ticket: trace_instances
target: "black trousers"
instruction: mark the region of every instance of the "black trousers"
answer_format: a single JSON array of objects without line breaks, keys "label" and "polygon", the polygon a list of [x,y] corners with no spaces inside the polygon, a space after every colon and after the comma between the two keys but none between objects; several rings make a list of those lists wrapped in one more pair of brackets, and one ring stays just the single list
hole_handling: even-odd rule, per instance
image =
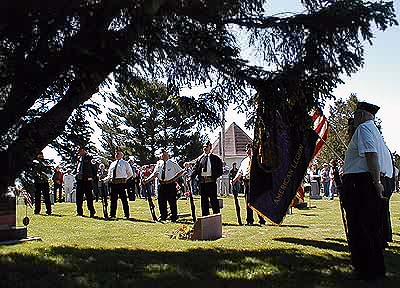
[{"label": "black trousers", "polygon": [[177,197],[176,184],[174,181],[173,183],[165,184],[160,184],[158,194],[158,202],[161,218],[161,220],[166,220],[167,216],[167,204],[168,202],[171,212],[171,221],[176,221],[177,219]]},{"label": "black trousers", "polygon": [[[383,223],[383,230],[386,243],[387,242],[392,242],[392,229],[390,212],[389,205],[390,201],[389,201],[384,205],[384,213],[383,218],[384,216]],[[383,195],[388,198],[388,200],[390,200],[390,196],[391,197],[394,190],[393,180],[391,178],[385,177],[381,177],[381,181],[384,187]]]},{"label": "black trousers", "polygon": [[60,203],[62,199],[62,184],[59,184],[54,182],[54,188],[53,186],[54,190],[53,189],[54,193],[54,202],[57,202],[57,190],[59,195],[58,199]]},{"label": "black trousers", "polygon": [[111,184],[110,187],[111,188],[110,199],[111,204],[110,207],[110,217],[116,217],[117,203],[118,197],[120,198],[122,203],[124,212],[124,216],[128,218],[130,214],[129,211],[129,207],[127,197],[126,188],[126,184],[122,183],[120,184]]},{"label": "black trousers", "polygon": [[384,203],[378,196],[371,177],[370,173],[356,173],[354,174],[347,174],[343,176],[343,205],[345,209],[348,228],[348,242],[352,264],[356,272],[364,279],[376,279],[385,275],[385,270],[383,250],[385,244],[382,224],[384,212]]},{"label": "black trousers", "polygon": [[[243,181],[244,185],[244,190],[246,205],[246,223],[249,224],[253,224],[254,222],[254,218],[253,214],[254,212],[249,206],[249,183],[248,179]],[[257,214],[259,219],[259,224],[265,224],[266,222],[264,218]]]},{"label": "black trousers", "polygon": [[200,183],[201,206],[202,210],[202,216],[208,216],[209,214],[209,204],[210,204],[214,214],[220,213],[219,203],[217,197],[217,185],[214,181],[210,183]]},{"label": "black trousers", "polygon": [[47,182],[43,183],[36,183],[34,184],[35,190],[34,194],[35,202],[35,208],[34,213],[38,214],[41,210],[41,195],[43,195],[44,200],[46,208],[46,212],[47,214],[51,214],[51,210],[50,193],[49,194],[50,190],[49,184],[50,183]]},{"label": "black trousers", "polygon": [[77,181],[76,192],[76,198],[77,214],[79,215],[83,215],[83,196],[85,195],[86,197],[87,207],[92,217],[95,213],[95,210],[93,204],[93,197],[92,188],[93,190],[92,180],[82,180],[78,179]]}]

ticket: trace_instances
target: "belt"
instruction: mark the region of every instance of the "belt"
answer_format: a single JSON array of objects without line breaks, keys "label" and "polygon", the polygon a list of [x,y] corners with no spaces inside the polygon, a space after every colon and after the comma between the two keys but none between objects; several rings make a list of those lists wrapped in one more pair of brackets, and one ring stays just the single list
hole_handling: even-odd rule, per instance
[{"label": "belt", "polygon": [[175,181],[175,179],[170,179],[172,180],[162,180],[158,181],[160,182],[160,185],[164,185],[174,183]]},{"label": "belt", "polygon": [[214,178],[211,176],[201,176],[200,179],[200,183],[210,183],[215,182]]},{"label": "belt", "polygon": [[115,178],[117,179],[112,179],[111,182],[113,184],[124,184],[128,181],[127,180],[126,178]]}]

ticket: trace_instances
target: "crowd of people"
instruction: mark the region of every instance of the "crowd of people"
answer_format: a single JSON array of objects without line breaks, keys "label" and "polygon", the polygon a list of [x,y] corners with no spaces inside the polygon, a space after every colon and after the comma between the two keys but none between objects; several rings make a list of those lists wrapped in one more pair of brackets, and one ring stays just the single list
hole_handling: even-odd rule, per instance
[{"label": "crowd of people", "polygon": [[[231,168],[216,155],[211,153],[211,144],[208,140],[203,147],[203,154],[196,159],[184,163],[182,167],[170,159],[167,150],[161,150],[160,159],[157,163],[140,166],[128,156],[125,161],[123,152],[119,149],[115,152],[115,161],[106,163],[95,159],[87,153],[85,147],[78,147],[77,152],[77,161],[74,169],[69,169],[64,172],[59,164],[51,172],[52,166],[45,160],[42,151],[34,161],[35,189],[34,195],[35,203],[35,214],[40,214],[42,196],[46,207],[46,213],[50,215],[52,211],[51,205],[58,202],[76,202],[76,215],[83,216],[83,200],[86,199],[89,217],[95,217],[96,213],[93,203],[110,199],[110,217],[115,219],[118,199],[121,200],[125,218],[129,218],[129,201],[134,201],[138,198],[143,199],[150,197],[157,198],[161,215],[159,220],[165,220],[167,216],[167,202],[171,213],[171,220],[176,221],[177,215],[176,199],[187,197],[188,193],[195,195],[203,195],[201,199],[202,215],[208,215],[210,202],[213,213],[219,213],[219,203],[216,196],[227,196],[244,192],[245,180],[232,182],[238,172],[237,164],[234,162]],[[207,165],[203,163],[206,155],[208,160]],[[52,183],[53,188],[49,190]]]},{"label": "crowd of people", "polygon": [[337,161],[333,159],[327,163],[323,163],[322,168],[318,167],[318,163],[312,163],[307,170],[306,176],[304,181],[310,189],[310,199],[322,199],[333,200],[335,196],[339,196],[336,190],[336,184],[335,180],[334,173],[336,169],[341,177],[343,176],[343,171],[344,161],[342,160]]}]

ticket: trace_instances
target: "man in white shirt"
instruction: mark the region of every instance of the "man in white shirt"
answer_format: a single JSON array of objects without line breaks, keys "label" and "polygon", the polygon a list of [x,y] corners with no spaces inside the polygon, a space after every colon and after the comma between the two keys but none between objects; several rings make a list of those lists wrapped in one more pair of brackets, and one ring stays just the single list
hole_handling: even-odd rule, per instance
[{"label": "man in white shirt", "polygon": [[210,204],[214,214],[220,213],[219,202],[217,198],[217,185],[216,181],[223,173],[222,160],[216,155],[211,152],[212,144],[208,141],[203,144],[203,154],[198,157],[195,161],[192,177],[198,177],[200,184],[201,205],[202,211],[202,216],[206,216],[209,215],[209,204]]},{"label": "man in white shirt", "polygon": [[149,182],[153,180],[157,177],[160,183],[158,191],[158,201],[160,213],[160,220],[164,222],[167,218],[167,203],[169,204],[171,212],[171,221],[176,223],[177,217],[177,199],[176,180],[183,174],[184,170],[175,162],[169,159],[169,155],[167,151],[163,149],[162,151],[161,160],[158,161],[151,175],[146,179],[145,178],[145,183]]},{"label": "man in white shirt", "polygon": [[133,176],[133,172],[131,167],[129,163],[122,159],[123,153],[119,148],[114,155],[116,160],[111,163],[108,172],[108,179],[110,183],[111,192],[110,195],[110,200],[111,204],[110,209],[110,217],[115,219],[116,215],[118,195],[121,200],[123,207],[125,219],[129,219],[129,207],[128,203],[126,190],[127,180]]},{"label": "man in white shirt", "polygon": [[[252,151],[252,145],[247,143],[246,147],[246,151],[247,157],[243,159],[241,163],[238,171],[236,175],[232,181],[232,185],[236,185],[234,184],[241,179],[243,179],[246,205],[247,216],[246,219],[246,225],[253,225],[254,223],[253,211],[249,206],[249,186]],[[265,225],[266,223],[265,219],[259,215],[258,214],[259,220],[259,224],[261,225]]]},{"label": "man in white shirt", "polygon": [[344,197],[343,201],[348,227],[348,243],[351,256],[352,264],[358,277],[370,281],[381,281],[385,274],[385,269],[383,252],[385,245],[385,237],[383,233],[383,220],[388,199],[383,194],[384,187],[381,182],[381,177],[390,177],[393,173],[390,153],[383,140],[382,136],[374,123],[375,114],[379,110],[379,106],[364,102],[359,102],[354,113],[354,124],[355,130],[345,155],[343,182]]}]

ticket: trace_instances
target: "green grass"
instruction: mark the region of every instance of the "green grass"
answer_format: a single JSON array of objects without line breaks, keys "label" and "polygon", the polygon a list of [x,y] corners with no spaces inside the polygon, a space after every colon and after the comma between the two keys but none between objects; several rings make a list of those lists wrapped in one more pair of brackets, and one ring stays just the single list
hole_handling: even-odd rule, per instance
[{"label": "green grass", "polygon": [[[142,198],[130,203],[131,220],[122,219],[122,205],[118,203],[118,219],[114,221],[75,216],[75,203],[58,203],[53,206],[54,216],[32,215],[32,211],[28,212],[31,222],[28,227],[28,236],[39,236],[44,241],[35,241],[14,245],[0,246],[0,287],[203,287],[364,287],[365,283],[350,279],[351,268],[338,200],[311,200],[312,208],[303,210],[293,209],[293,215],[287,215],[282,226],[237,226],[233,198],[225,197],[222,211],[223,223],[223,238],[215,241],[190,241],[170,239],[167,234],[175,230],[183,223],[192,225],[190,217],[181,219],[176,223],[154,223],[151,219],[147,203]],[[400,192],[391,198],[391,206],[394,241],[385,253],[386,266],[391,278],[385,280],[385,287],[400,287]],[[178,200],[179,213],[188,213],[191,209],[187,200]],[[241,197],[242,219],[245,219],[244,199]],[[197,216],[200,214],[200,202],[196,197]],[[96,202],[97,215],[101,215],[101,204]]]}]

